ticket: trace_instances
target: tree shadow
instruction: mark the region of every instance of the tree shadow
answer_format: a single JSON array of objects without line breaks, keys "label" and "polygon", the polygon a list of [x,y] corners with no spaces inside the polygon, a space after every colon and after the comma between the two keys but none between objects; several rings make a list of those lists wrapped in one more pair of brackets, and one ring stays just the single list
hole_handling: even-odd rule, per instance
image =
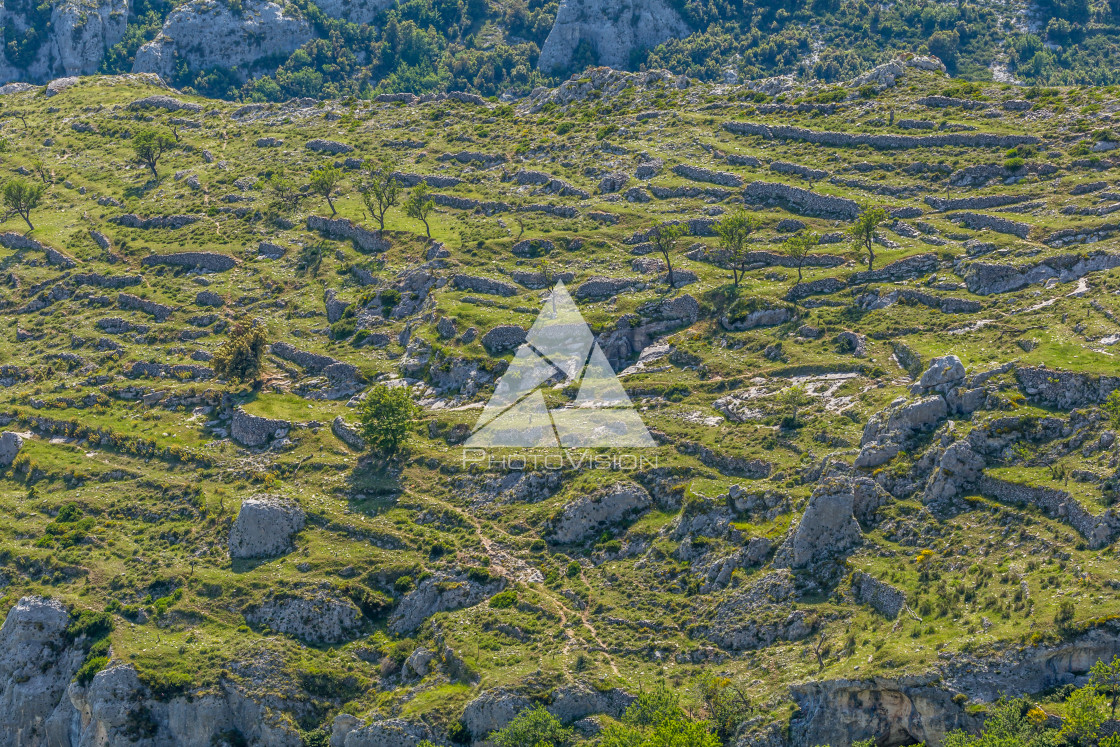
[{"label": "tree shadow", "polygon": [[161,186],[162,180],[156,179],[149,179],[145,184],[138,186],[132,186],[125,189],[124,196],[131,199],[139,199],[145,197],[153,190]]}]

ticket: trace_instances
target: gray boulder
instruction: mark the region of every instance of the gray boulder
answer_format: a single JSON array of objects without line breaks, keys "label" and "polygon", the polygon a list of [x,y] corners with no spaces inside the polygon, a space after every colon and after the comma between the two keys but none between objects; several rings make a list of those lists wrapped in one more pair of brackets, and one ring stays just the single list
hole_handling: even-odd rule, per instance
[{"label": "gray boulder", "polygon": [[275,496],[257,495],[243,501],[227,542],[230,558],[239,559],[276,557],[292,549],[292,536],[304,528],[305,514],[298,505]]},{"label": "gray boulder", "polygon": [[15,459],[23,445],[23,438],[18,434],[13,432],[5,431],[0,434],[0,466],[5,467],[10,466]]},{"label": "gray boulder", "polygon": [[645,512],[653,503],[646,489],[634,483],[617,483],[611,487],[588,496],[583,496],[564,507],[559,517],[550,522],[549,537],[555,542],[562,544],[581,542],[599,534],[605,529],[610,528],[622,521]]},{"label": "gray boulder", "polygon": [[574,53],[581,42],[589,41],[596,53],[600,65],[622,70],[629,66],[632,53],[645,49],[651,49],[668,40],[687,36],[692,31],[671,4],[665,0],[616,0],[608,4],[596,0],[561,0],[553,27],[541,50],[538,66],[542,71],[551,72],[567,68],[572,64]]},{"label": "gray boulder", "polygon": [[246,447],[257,447],[266,445],[272,439],[285,437],[292,425],[287,421],[251,415],[238,407],[233,416],[231,428],[231,435],[234,441]]},{"label": "gray boulder", "polygon": [[251,625],[264,626],[307,643],[318,645],[348,642],[361,636],[362,616],[360,610],[348,599],[338,597],[326,592],[320,592],[313,597],[275,596],[248,610],[244,616]]},{"label": "gray boulder", "polygon": [[852,484],[846,480],[827,479],[822,481],[814,491],[798,525],[792,530],[775,555],[774,566],[778,568],[804,568],[839,556],[862,542],[862,533],[854,515],[854,498]]},{"label": "gray boulder", "polygon": [[490,355],[496,355],[518,347],[525,342],[527,334],[525,329],[516,325],[500,325],[487,332],[481,339],[481,343]]}]

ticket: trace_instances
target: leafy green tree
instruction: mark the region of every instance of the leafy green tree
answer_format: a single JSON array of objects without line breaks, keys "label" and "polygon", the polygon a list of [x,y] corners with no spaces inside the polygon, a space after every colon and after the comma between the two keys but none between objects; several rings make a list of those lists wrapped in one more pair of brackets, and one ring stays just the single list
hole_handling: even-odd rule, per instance
[{"label": "leafy green tree", "polygon": [[412,397],[410,390],[404,387],[391,387],[384,385],[377,385],[370,389],[362,405],[360,412],[361,434],[370,448],[386,456],[396,454],[407,439],[410,427],[419,413],[419,409]]},{"label": "leafy green tree", "polygon": [[687,231],[686,226],[679,224],[673,225],[658,223],[653,226],[648,233],[649,240],[662,256],[667,268],[667,283],[671,289],[673,286],[673,279],[672,257],[676,251],[680,239]]},{"label": "leafy green tree", "polygon": [[1065,718],[1060,734],[1066,741],[1076,745],[1092,746],[1097,740],[1100,727],[1107,718],[1105,710],[1107,699],[1098,694],[1094,686],[1090,685],[1076,690],[1070,695],[1065,704]]},{"label": "leafy green tree", "polygon": [[794,287],[800,284],[803,280],[802,269],[806,260],[813,250],[819,245],[820,235],[812,232],[794,234],[783,243],[783,252],[794,261],[798,274],[798,280]]},{"label": "leafy green tree", "polygon": [[427,237],[431,239],[431,232],[429,222],[429,217],[435,206],[434,202],[431,197],[430,187],[424,182],[420,182],[411,192],[405,204],[405,211],[408,217],[422,221],[426,230]]},{"label": "leafy green tree", "polygon": [[541,706],[525,710],[504,728],[492,734],[489,740],[497,747],[564,747],[572,742],[574,735],[573,731],[564,727],[556,718]]},{"label": "leafy green tree", "polygon": [[38,207],[46,191],[46,184],[30,182],[19,178],[14,178],[4,184],[2,194],[3,203],[10,215],[14,213],[20,215],[32,231],[34,227],[30,218],[31,211]]},{"label": "leafy green tree", "polygon": [[877,236],[876,232],[879,225],[887,220],[886,211],[882,208],[868,208],[859,215],[849,234],[859,243],[866,252],[868,257],[868,269],[872,271],[875,258],[874,249],[874,242]]},{"label": "leafy green tree", "polygon": [[1108,416],[1113,427],[1120,428],[1120,389],[1113,391],[1107,399],[1103,407]]},{"label": "leafy green tree", "polygon": [[1110,664],[1100,660],[1094,664],[1090,671],[1090,684],[1110,699],[1110,719],[1115,720],[1117,706],[1120,701],[1120,657],[1114,657]]},{"label": "leafy green tree", "polygon": [[647,739],[642,743],[642,747],[722,747],[722,743],[716,734],[712,733],[709,729],[708,723],[704,721],[691,721],[681,718],[667,720],[655,727]]},{"label": "leafy green tree", "polygon": [[684,715],[679,703],[681,696],[668,688],[662,680],[652,690],[641,692],[625,712],[622,719],[623,723],[633,726],[653,726],[666,720],[680,718]]},{"label": "leafy green tree", "polygon": [[231,327],[227,340],[216,350],[211,366],[219,377],[244,382],[254,382],[259,380],[262,359],[267,343],[266,333],[263,327],[256,325],[243,325]]},{"label": "leafy green tree", "polygon": [[749,239],[752,234],[760,228],[761,222],[754,216],[739,208],[717,223],[715,229],[719,239],[720,247],[728,254],[728,263],[733,273],[734,286],[738,286],[749,264],[748,258],[751,250]]},{"label": "leafy green tree", "polygon": [[293,181],[278,173],[274,173],[265,181],[265,185],[272,197],[274,206],[279,210],[293,211],[298,205],[303,196],[298,189]]},{"label": "leafy green tree", "polygon": [[143,128],[132,137],[131,144],[137,161],[149,168],[155,180],[159,178],[157,168],[159,161],[165,154],[176,146],[174,138],[155,128]]},{"label": "leafy green tree", "polygon": [[332,211],[332,216],[338,214],[332,201],[343,177],[342,171],[332,164],[324,166],[312,172],[310,179],[310,188],[312,192],[324,198],[327,202]]},{"label": "leafy green tree", "polygon": [[699,682],[699,691],[710,724],[722,741],[730,742],[736,733],[740,724],[751,715],[752,705],[747,695],[728,678],[719,676],[711,672],[703,672]]},{"label": "leafy green tree", "polygon": [[962,731],[954,731],[946,734],[941,747],[1056,747],[1061,741],[1056,730],[1046,728],[1047,716],[1042,710],[1024,698],[1002,698],[990,708],[982,731],[978,736]]},{"label": "leafy green tree", "polygon": [[397,204],[401,187],[393,174],[394,170],[389,163],[375,164],[371,160],[367,160],[364,167],[369,177],[360,190],[361,196],[370,217],[378,221],[380,230],[385,231],[385,215],[390,208]]}]

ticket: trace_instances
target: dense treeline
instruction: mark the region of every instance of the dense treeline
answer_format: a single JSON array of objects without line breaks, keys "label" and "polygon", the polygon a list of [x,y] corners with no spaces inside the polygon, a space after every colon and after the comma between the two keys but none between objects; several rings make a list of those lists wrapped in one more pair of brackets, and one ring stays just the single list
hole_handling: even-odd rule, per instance
[{"label": "dense treeline", "polygon": [[[630,61],[634,67],[663,67],[705,80],[720,80],[732,72],[743,80],[788,73],[832,82],[850,78],[902,52],[931,53],[941,58],[953,74],[969,79],[990,79],[992,60],[1005,59],[1011,72],[1026,82],[1045,84],[1112,84],[1120,77],[1120,44],[1117,24],[1120,0],[1093,5],[1086,0],[1048,0],[1040,6],[1048,22],[1041,33],[1022,33],[991,7],[912,0],[886,5],[859,0],[818,0],[805,4],[779,0],[673,0],[673,4],[697,32],[685,39],[671,41],[654,50],[637,50]],[[361,26],[325,16],[311,0],[291,0],[321,35],[286,58],[264,61],[261,72],[275,71],[244,83],[243,76],[227,69],[193,70],[182,67],[174,74],[172,84],[208,95],[250,100],[282,100],[293,97],[366,97],[380,92],[465,90],[493,97],[507,91],[524,93],[538,85],[558,82],[536,71],[537,57],[557,14],[558,0],[516,0],[496,6],[481,0],[407,0],[386,11],[377,23]],[[137,0],[126,37],[108,52],[101,70],[107,73],[130,71],[138,47],[155,37],[172,6],[170,0]],[[28,0],[22,10],[32,25],[22,36],[7,28],[5,53],[10,61],[28,61],[39,48],[49,13]],[[583,44],[572,66],[577,69],[595,63],[594,51]]]}]

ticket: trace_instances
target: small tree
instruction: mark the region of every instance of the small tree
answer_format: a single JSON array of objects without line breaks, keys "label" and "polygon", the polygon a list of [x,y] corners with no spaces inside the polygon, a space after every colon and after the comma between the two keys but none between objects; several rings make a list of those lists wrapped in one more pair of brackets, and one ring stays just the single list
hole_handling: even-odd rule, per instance
[{"label": "small tree", "polygon": [[404,387],[391,387],[384,385],[378,385],[369,390],[360,410],[361,434],[370,448],[386,456],[396,454],[407,439],[409,429],[419,410],[412,397],[411,391]]},{"label": "small tree", "polygon": [[492,734],[489,740],[497,747],[564,747],[573,741],[574,734],[572,730],[564,727],[556,718],[540,705],[535,708],[523,711],[504,728]]},{"label": "small tree", "polygon": [[29,182],[18,178],[14,178],[4,184],[2,195],[3,203],[9,212],[9,216],[14,213],[20,215],[25,221],[31,230],[35,229],[30,219],[31,211],[38,207],[46,190],[46,184]]},{"label": "small tree", "polygon": [[749,237],[758,230],[761,224],[759,220],[742,209],[738,209],[717,223],[715,229],[718,236],[721,249],[727,252],[729,265],[732,270],[734,284],[737,288],[748,266],[748,258],[750,251]]},{"label": "small tree", "polygon": [[783,409],[787,414],[782,421],[782,427],[795,428],[801,423],[799,417],[801,409],[809,405],[813,401],[805,388],[795,384],[780,394],[780,401]]},{"label": "small tree", "polygon": [[391,165],[384,163],[379,166],[374,165],[373,161],[366,161],[365,168],[369,175],[368,180],[361,188],[361,196],[367,210],[372,218],[378,221],[381,232],[385,230],[385,215],[390,208],[397,204],[399,198],[400,186],[394,175]]},{"label": "small tree", "polygon": [[650,230],[648,236],[650,241],[662,256],[667,268],[667,283],[671,289],[673,286],[673,279],[672,256],[676,251],[680,237],[684,235],[687,229],[684,225],[655,224]]},{"label": "small tree", "polygon": [[793,260],[798,273],[798,280],[794,287],[802,282],[803,278],[802,272],[805,261],[819,243],[820,235],[812,232],[795,234],[785,241],[782,248],[785,254]]},{"label": "small tree", "polygon": [[1065,718],[1060,735],[1073,745],[1092,745],[1096,743],[1100,727],[1106,719],[1105,706],[1105,698],[1099,695],[1093,685],[1074,690],[1065,703],[1066,711]]},{"label": "small tree", "polygon": [[1090,671],[1090,683],[1100,692],[1108,697],[1110,701],[1110,719],[1115,720],[1117,707],[1120,702],[1120,657],[1114,657],[1110,664],[1100,660],[1094,664]]},{"label": "small tree", "polygon": [[883,208],[868,208],[859,215],[854,225],[850,230],[850,234],[856,241],[860,243],[867,253],[868,257],[868,269],[872,270],[875,258],[873,245],[876,238],[876,231],[879,225],[887,220],[887,214]]},{"label": "small tree", "polygon": [[312,172],[310,179],[310,188],[312,192],[324,198],[332,211],[332,215],[336,215],[337,211],[333,203],[333,198],[343,178],[342,170],[333,165],[327,165]]},{"label": "small tree", "polygon": [[255,382],[259,380],[262,360],[267,343],[265,331],[261,326],[240,324],[231,328],[228,339],[218,348],[211,363],[216,375],[223,378],[245,382]]},{"label": "small tree", "polygon": [[429,222],[429,217],[434,208],[435,204],[431,196],[430,187],[424,182],[422,182],[412,190],[405,204],[405,211],[409,218],[422,221],[425,226],[427,237],[431,239],[431,234]]},{"label": "small tree", "polygon": [[163,155],[176,146],[175,139],[154,128],[144,128],[134,135],[131,142],[137,161],[149,168],[154,178],[158,180],[157,166]]},{"label": "small tree", "polygon": [[265,181],[265,185],[271,194],[275,207],[285,210],[295,210],[303,196],[298,189],[293,181],[278,173],[274,173]]},{"label": "small tree", "polygon": [[1120,428],[1120,388],[1112,392],[1107,399],[1103,407],[1113,427]]}]

